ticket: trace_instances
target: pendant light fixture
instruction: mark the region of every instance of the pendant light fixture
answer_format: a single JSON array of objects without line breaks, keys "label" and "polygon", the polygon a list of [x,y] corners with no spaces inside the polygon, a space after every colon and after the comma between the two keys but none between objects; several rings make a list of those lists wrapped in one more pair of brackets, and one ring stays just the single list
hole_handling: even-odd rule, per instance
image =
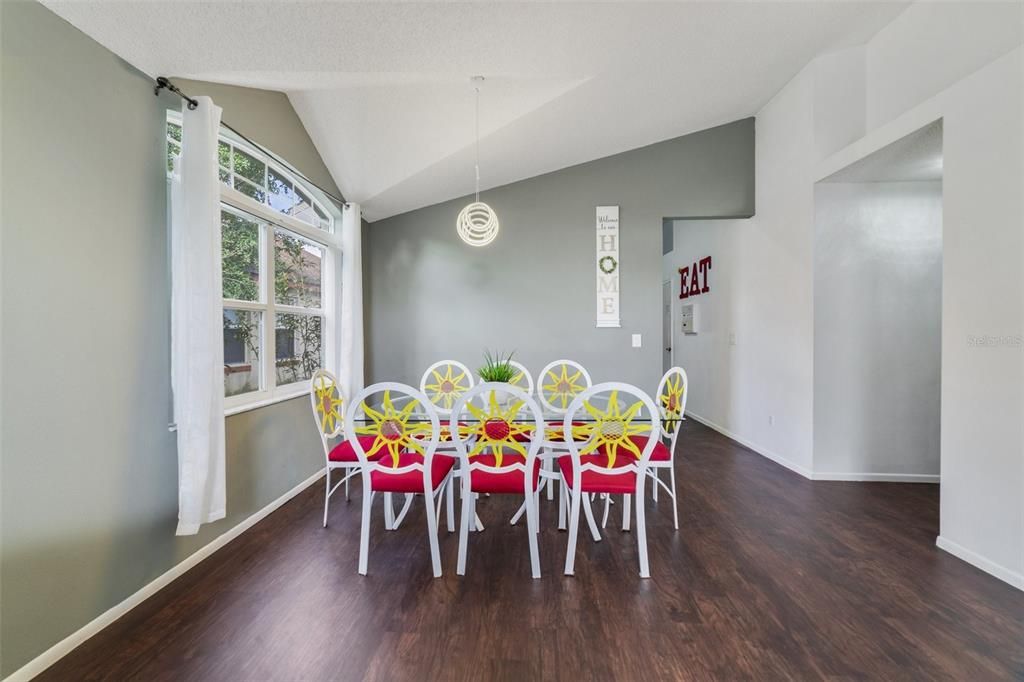
[{"label": "pendant light fixture", "polygon": [[485,79],[481,76],[475,76],[470,79],[474,87],[476,102],[476,163],[475,167],[476,177],[476,190],[475,201],[462,209],[457,218],[457,231],[462,240],[473,246],[482,247],[492,242],[496,237],[499,230],[499,221],[493,209],[485,203],[480,201],[479,138],[479,98],[481,85]]}]

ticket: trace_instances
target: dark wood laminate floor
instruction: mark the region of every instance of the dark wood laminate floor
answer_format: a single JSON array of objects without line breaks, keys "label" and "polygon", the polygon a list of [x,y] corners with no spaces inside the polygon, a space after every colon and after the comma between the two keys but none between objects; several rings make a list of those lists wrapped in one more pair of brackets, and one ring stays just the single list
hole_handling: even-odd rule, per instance
[{"label": "dark wood laminate floor", "polygon": [[652,580],[637,577],[634,535],[614,530],[598,545],[582,532],[575,578],[562,577],[566,535],[554,529],[555,504],[542,503],[541,580],[530,580],[525,528],[506,525],[516,503],[495,496],[478,504],[488,530],[471,538],[467,577],[454,576],[458,535],[442,533],[444,578],[432,580],[422,510],[416,509],[397,532],[385,532],[376,508],[368,578],[357,576],[359,503],[334,503],[328,529],[321,528],[322,486],[311,488],[44,673],[39,680],[437,680],[870,679],[1024,679],[1024,595],[934,547],[938,526],[938,487],[928,485],[809,482],[690,420],[684,424],[677,466],[681,490],[680,531],[674,532],[667,498],[648,513]]}]

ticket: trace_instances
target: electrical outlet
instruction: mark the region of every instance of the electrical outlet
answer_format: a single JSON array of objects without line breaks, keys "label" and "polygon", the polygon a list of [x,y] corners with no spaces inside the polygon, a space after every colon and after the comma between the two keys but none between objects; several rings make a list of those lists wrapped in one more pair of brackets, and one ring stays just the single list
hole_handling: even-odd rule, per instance
[{"label": "electrical outlet", "polygon": [[768,422],[769,426],[774,426],[775,420],[775,419],[774,415],[769,415],[768,418]]},{"label": "electrical outlet", "polygon": [[632,348],[638,348],[642,347],[642,339],[641,334],[632,334]]},{"label": "electrical outlet", "polygon": [[731,346],[736,346],[736,335],[734,332],[730,332],[728,338],[730,347]]}]

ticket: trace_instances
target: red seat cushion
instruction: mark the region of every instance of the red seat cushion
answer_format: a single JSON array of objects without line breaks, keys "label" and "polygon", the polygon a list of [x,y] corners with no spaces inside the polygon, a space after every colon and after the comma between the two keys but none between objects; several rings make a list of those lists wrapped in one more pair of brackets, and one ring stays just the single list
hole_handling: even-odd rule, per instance
[{"label": "red seat cushion", "polygon": [[[358,463],[358,457],[350,441],[346,438],[339,443],[329,452],[328,457],[329,461],[335,462]],[[359,442],[364,452],[369,452],[375,441],[375,436],[371,435],[365,435],[361,436],[357,436]],[[368,459],[376,460],[380,455],[379,451]]]},{"label": "red seat cushion", "polygon": [[[671,453],[668,447],[658,438],[655,442],[654,448],[651,454],[649,461],[654,462],[667,462],[671,460]],[[630,436],[630,440],[635,444],[638,449],[642,452],[647,443],[648,437],[641,435]],[[597,451],[606,457],[606,453],[605,446],[600,446]]]},{"label": "red seat cushion", "polygon": [[[424,493],[423,471],[415,470],[399,474],[394,474],[376,469],[371,472],[371,489],[375,491],[405,493]],[[433,457],[431,465],[431,489],[436,489],[452,469],[455,462],[455,458],[440,455]],[[412,452],[400,453],[398,466],[393,468],[400,468],[418,463],[422,464],[424,460],[422,455]],[[388,467],[392,468],[392,460],[389,454],[379,460]]]},{"label": "red seat cushion", "polygon": [[[635,493],[636,483],[636,474],[633,470],[611,475],[603,474],[592,471],[583,471],[581,491],[587,493],[599,493],[630,494]],[[557,462],[563,476],[570,487],[574,486],[572,458],[567,456],[558,458]],[[581,456],[581,466],[591,462],[600,468],[607,468],[607,456],[602,454],[592,454]],[[617,455],[612,468],[625,466],[638,461],[631,453],[626,455]]]},{"label": "red seat cushion", "polygon": [[[501,473],[495,473],[479,470],[471,470],[471,489],[475,492],[506,494],[524,494],[524,477],[525,471],[516,469]],[[501,466],[505,467],[515,464],[525,464],[525,457],[518,454],[503,454]],[[477,455],[470,459],[471,464],[480,464],[491,467],[496,466],[496,459],[494,455]],[[540,470],[540,460],[536,457],[533,462],[533,491],[537,488]]]}]

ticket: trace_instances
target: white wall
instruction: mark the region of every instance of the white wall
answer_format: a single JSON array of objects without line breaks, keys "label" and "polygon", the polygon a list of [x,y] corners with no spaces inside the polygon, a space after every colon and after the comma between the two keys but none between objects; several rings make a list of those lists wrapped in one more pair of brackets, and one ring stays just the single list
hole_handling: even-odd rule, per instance
[{"label": "white wall", "polygon": [[916,2],[869,41],[866,52],[866,79],[867,83],[866,116],[868,129],[873,129],[935,95],[1015,48],[1024,40],[1024,6],[1017,2]]},{"label": "white wall", "polygon": [[[942,488],[941,535],[947,548],[973,558],[1024,589],[1024,350],[1020,341],[1024,328],[1024,200],[1024,114],[1021,85],[1024,80],[1024,50],[1018,49],[944,93],[942,105],[944,125],[944,221],[942,411]],[[994,345],[977,345],[972,339],[992,335],[1000,340]]]},{"label": "white wall", "polygon": [[[916,3],[862,48],[820,58],[804,69],[758,113],[756,124],[756,216],[732,226],[727,254],[715,260],[716,285],[728,295],[738,344],[729,353],[727,381],[719,381],[715,390],[728,385],[728,394],[701,398],[695,384],[693,411],[744,443],[806,475],[814,477],[813,434],[813,302],[814,181],[941,117],[944,123],[941,475],[942,479],[941,546],[1012,583],[1024,588],[1024,352],[1019,341],[1024,325],[1022,228],[1024,183],[1021,90],[1024,79],[1024,3]],[[972,339],[989,334],[1002,339],[997,346],[972,345]],[[720,275],[731,268],[731,280],[727,286]]]},{"label": "white wall", "polygon": [[[1024,72],[1024,3],[997,6],[947,6],[913,5],[867,46],[868,126],[893,119],[877,129],[880,136],[907,121],[943,118],[943,243],[941,498],[941,547],[1024,589],[1024,354],[1020,336],[1024,333],[1024,201],[1024,109],[1021,104]],[[995,337],[992,345],[978,345],[975,338]]]},{"label": "white wall", "polygon": [[[664,277],[672,283],[674,318],[672,341],[674,363],[686,369],[689,382],[686,412],[724,427],[732,426],[742,419],[738,412],[740,403],[738,399],[746,386],[733,382],[739,346],[729,346],[729,334],[735,333],[737,320],[737,270],[743,267],[738,261],[736,238],[746,220],[673,220],[674,250],[663,256]],[[681,300],[677,297],[680,285],[679,267],[689,266],[705,256],[712,257],[712,268],[708,275],[709,293]],[[692,303],[698,312],[698,334],[683,334],[680,326],[680,308]]]},{"label": "white wall", "polygon": [[937,482],[939,473],[942,250],[942,182],[911,182],[819,183],[815,189],[814,322],[814,473],[836,478]]}]

